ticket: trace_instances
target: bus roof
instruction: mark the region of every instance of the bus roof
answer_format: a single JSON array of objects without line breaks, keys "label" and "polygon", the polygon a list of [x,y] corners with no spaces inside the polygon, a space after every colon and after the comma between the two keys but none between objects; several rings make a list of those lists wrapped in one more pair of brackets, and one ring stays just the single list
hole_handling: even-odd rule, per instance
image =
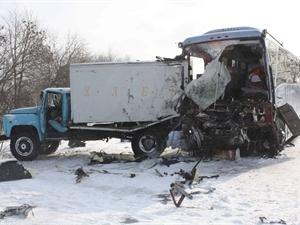
[{"label": "bus roof", "polygon": [[264,33],[255,28],[249,27],[234,27],[232,28],[228,28],[212,30],[203,34],[203,35],[188,38],[183,41],[181,45],[183,47],[194,44],[212,41],[228,40],[232,39],[249,38],[261,38],[263,34]]}]

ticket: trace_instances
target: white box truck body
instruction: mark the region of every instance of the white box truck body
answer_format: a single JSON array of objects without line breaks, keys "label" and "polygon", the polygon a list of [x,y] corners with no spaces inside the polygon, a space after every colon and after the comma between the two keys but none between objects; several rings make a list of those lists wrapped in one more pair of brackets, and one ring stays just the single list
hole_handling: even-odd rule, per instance
[{"label": "white box truck body", "polygon": [[70,71],[71,101],[71,118],[74,123],[92,123],[115,122],[138,122],[155,121],[161,118],[176,114],[174,107],[174,97],[183,93],[183,89],[187,82],[188,67],[186,62],[172,62],[168,63],[162,62],[132,62],[130,63],[107,63],[85,64],[71,64]]}]

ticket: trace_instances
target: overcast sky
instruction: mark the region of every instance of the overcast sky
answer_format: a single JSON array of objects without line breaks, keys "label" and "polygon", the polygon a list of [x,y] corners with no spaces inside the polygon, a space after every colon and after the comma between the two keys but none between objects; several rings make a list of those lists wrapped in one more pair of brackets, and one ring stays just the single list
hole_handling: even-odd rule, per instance
[{"label": "overcast sky", "polygon": [[296,0],[274,1],[253,0],[249,1],[233,0],[155,0],[100,0],[96,1],[88,0],[84,1],[46,0],[17,1],[13,0],[0,0],[0,15],[5,16],[11,11],[16,10],[20,11],[27,10],[33,13],[44,28],[61,39],[69,33],[77,33],[83,38],[93,52],[98,53],[105,53],[110,49],[116,54],[122,57],[128,55],[133,60],[146,60],[153,59],[156,55],[168,57],[172,57],[180,53],[176,44],[191,36],[196,36],[213,29],[237,26],[251,26],[261,29],[265,28],[283,42],[285,47],[296,55],[300,57],[299,28],[300,16],[299,7]]}]

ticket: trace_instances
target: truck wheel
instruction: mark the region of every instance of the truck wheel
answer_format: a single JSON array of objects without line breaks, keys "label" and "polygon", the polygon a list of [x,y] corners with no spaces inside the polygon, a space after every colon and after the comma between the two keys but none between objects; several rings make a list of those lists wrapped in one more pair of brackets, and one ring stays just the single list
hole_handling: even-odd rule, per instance
[{"label": "truck wheel", "polygon": [[134,136],[131,143],[132,149],[135,155],[135,156],[140,157],[142,156],[155,157],[159,156],[162,153],[166,146],[166,142],[164,138],[159,132],[151,131],[146,131],[148,132],[143,132]]},{"label": "truck wheel", "polygon": [[42,143],[40,149],[40,153],[46,155],[48,155],[54,153],[58,148],[60,144],[60,141],[46,141]]},{"label": "truck wheel", "polygon": [[17,159],[21,161],[28,161],[33,160],[37,157],[39,153],[40,143],[38,136],[35,134],[24,132],[21,133],[14,134],[12,138],[11,137],[10,147],[12,155]]}]

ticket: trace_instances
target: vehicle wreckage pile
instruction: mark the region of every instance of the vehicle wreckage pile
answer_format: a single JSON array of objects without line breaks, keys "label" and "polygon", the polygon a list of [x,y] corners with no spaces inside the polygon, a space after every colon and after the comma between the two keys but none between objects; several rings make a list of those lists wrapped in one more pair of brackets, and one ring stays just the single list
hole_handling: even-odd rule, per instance
[{"label": "vehicle wreckage pile", "polygon": [[[258,69],[265,76],[264,67],[255,65],[252,69],[240,68],[236,68],[231,64],[241,63],[250,64],[260,53],[259,43],[254,42],[243,45],[236,43],[236,41],[229,41],[224,43],[218,48],[209,49],[211,43],[199,44],[193,51],[197,50],[200,55],[205,53],[207,59],[206,63],[205,72],[197,79],[190,82],[185,89],[184,93],[179,101],[178,111],[182,116],[182,122],[187,128],[186,136],[191,136],[188,149],[192,149],[197,154],[212,154],[212,151],[218,149],[230,150],[240,148],[242,155],[260,155],[272,157],[282,150],[285,141],[284,124],[281,115],[281,111],[272,104],[270,97],[274,91],[273,89],[268,89],[267,84],[266,77],[260,81],[261,86],[250,81],[248,77],[241,77],[241,75]],[[207,49],[206,53],[203,49]],[[258,57],[255,61],[259,61]]]},{"label": "vehicle wreckage pile", "polygon": [[[284,138],[282,137],[277,137],[272,135],[273,129],[267,124],[265,124],[266,114],[263,109],[267,103],[263,101],[259,102],[247,99],[242,101],[236,101],[224,102],[217,104],[210,108],[196,115],[194,114],[188,114],[183,119],[183,123],[187,125],[193,132],[192,137],[187,139],[190,140],[189,149],[193,150],[197,154],[202,153],[208,156],[213,153],[210,150],[216,149],[233,150],[240,147],[242,155],[262,155],[272,157],[277,154],[284,147],[278,143],[277,138]],[[201,151],[197,151],[200,145]]]}]

